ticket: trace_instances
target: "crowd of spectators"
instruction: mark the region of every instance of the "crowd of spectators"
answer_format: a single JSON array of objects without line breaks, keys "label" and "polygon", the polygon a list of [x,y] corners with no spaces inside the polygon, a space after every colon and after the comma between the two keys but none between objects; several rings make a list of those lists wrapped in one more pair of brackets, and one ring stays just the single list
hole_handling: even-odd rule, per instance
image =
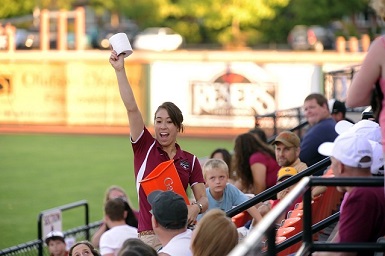
[{"label": "crowd of spectators", "polygon": [[[125,256],[134,255],[215,255],[226,255],[239,243],[240,237],[236,225],[225,213],[233,207],[243,203],[252,197],[301,172],[327,157],[331,158],[331,166],[327,169],[337,177],[360,177],[367,178],[376,175],[383,175],[383,133],[384,111],[379,114],[379,124],[372,120],[363,120],[356,123],[347,117],[345,103],[334,99],[328,101],[325,96],[319,93],[312,93],[304,99],[303,108],[304,114],[309,126],[303,137],[299,138],[295,132],[281,131],[270,146],[267,141],[265,132],[258,127],[235,137],[233,152],[223,148],[215,149],[206,162],[201,164],[194,154],[181,149],[177,142],[178,133],[183,132],[183,116],[179,108],[172,102],[165,102],[158,107],[154,115],[154,136],[150,134],[145,125],[126,74],[124,63],[125,54],[117,55],[113,49],[109,60],[116,74],[120,95],[127,111],[130,128],[130,141],[134,155],[134,171],[139,201],[139,211],[133,209],[124,190],[118,187],[111,187],[106,194],[103,223],[93,237],[92,242],[84,241],[76,243],[67,252],[64,234],[54,231],[48,234],[45,241],[52,256],[113,255]],[[330,240],[337,243],[356,242],[374,242],[380,237],[385,235],[385,196],[383,187],[374,188],[338,186],[338,190],[345,194],[340,207],[340,220]],[[385,48],[384,36],[374,42],[358,75],[353,80],[346,103],[351,107],[369,104],[373,85],[377,80],[380,91],[385,89],[383,74]],[[192,201],[186,204],[184,197],[173,191],[154,190],[150,193],[145,192],[140,183],[147,176],[160,164],[171,159],[184,189],[190,187],[193,195]],[[253,219],[253,224],[263,221],[263,217],[290,192],[294,185],[279,192],[274,198],[251,207],[247,210]],[[325,255],[365,255],[360,253],[336,253],[329,252]],[[319,176],[324,175],[325,169],[313,174]],[[384,12],[378,11],[380,17],[385,17]],[[385,4],[383,0],[373,0],[378,3]],[[315,255],[324,255],[318,251]],[[320,188],[318,193],[325,191]],[[253,229],[253,225],[247,227]]]},{"label": "crowd of spectators", "polygon": [[[82,255],[82,251],[88,251],[94,255],[118,255],[122,256],[137,255],[222,255],[229,252],[243,239],[245,235],[225,213],[232,208],[247,201],[251,197],[305,170],[309,166],[300,158],[304,147],[318,152],[311,158],[332,157],[331,173],[338,177],[369,177],[373,175],[383,175],[383,160],[381,142],[381,128],[374,120],[361,120],[355,124],[345,119],[336,123],[332,118],[326,98],[320,94],[311,94],[304,100],[304,108],[310,127],[302,139],[294,132],[282,131],[275,138],[271,145],[259,136],[250,132],[238,135],[234,143],[234,151],[222,148],[215,149],[207,160],[201,165],[201,173],[204,180],[206,204],[204,208],[193,200],[188,207],[183,197],[172,191],[155,191],[139,200],[146,200],[149,206],[151,229],[159,245],[142,238],[136,227],[141,216],[131,205],[124,190],[117,186],[112,186],[107,189],[104,204],[105,217],[101,226],[93,236],[92,244],[86,241],[77,243],[67,252],[63,234],[59,232],[51,232],[46,238],[47,245],[52,256]],[[378,210],[357,212],[357,208],[376,209],[381,206],[385,210],[385,199],[383,188],[338,187],[339,191],[346,193],[342,202],[340,220],[330,240],[334,242],[367,242],[374,241],[385,234],[385,214]],[[295,184],[279,192],[276,197],[251,207],[247,210],[253,220],[241,228],[248,228],[247,236],[255,224],[263,221],[263,217],[289,193]],[[194,207],[194,212],[198,214],[192,223],[189,218],[189,207]],[[325,137],[318,129],[330,131],[330,126],[334,132]],[[373,217],[370,225],[363,225],[369,213]],[[161,127],[160,140],[169,131]],[[277,227],[286,216],[285,212],[276,223]],[[300,198],[287,210],[293,210],[295,205],[300,202]],[[231,167],[235,174],[230,180]],[[226,232],[226,239],[221,236],[221,232]],[[311,141],[311,146],[305,143]]]}]

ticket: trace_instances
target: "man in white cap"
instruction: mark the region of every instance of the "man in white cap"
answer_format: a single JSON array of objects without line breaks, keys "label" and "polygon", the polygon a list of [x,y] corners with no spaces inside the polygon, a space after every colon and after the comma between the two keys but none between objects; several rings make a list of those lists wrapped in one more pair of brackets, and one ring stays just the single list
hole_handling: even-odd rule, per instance
[{"label": "man in white cap", "polygon": [[68,256],[69,253],[66,249],[66,242],[63,233],[59,231],[52,231],[47,234],[45,241],[48,247],[49,255],[52,256]]},{"label": "man in white cap", "polygon": [[[376,242],[378,238],[385,235],[385,202],[384,187],[354,187],[338,186],[338,190],[345,193],[340,209],[340,217],[338,225],[338,230],[332,241],[338,243]],[[337,137],[334,143],[328,142],[321,144],[318,150],[320,154],[331,157],[331,167],[334,173],[335,177],[371,177],[370,167],[372,164],[372,147],[368,139],[351,132],[345,132]],[[357,252],[327,252],[323,253],[312,254],[314,255],[371,255],[367,253]]]},{"label": "man in white cap", "polygon": [[356,134],[369,140],[372,146],[373,154],[373,159],[371,167],[371,173],[376,176],[384,176],[384,163],[383,152],[381,143],[382,139],[381,130],[379,124],[374,121],[368,120],[361,120],[355,124],[349,122],[344,120],[342,120],[336,124],[335,129],[338,134],[341,134],[347,132],[351,132]]}]

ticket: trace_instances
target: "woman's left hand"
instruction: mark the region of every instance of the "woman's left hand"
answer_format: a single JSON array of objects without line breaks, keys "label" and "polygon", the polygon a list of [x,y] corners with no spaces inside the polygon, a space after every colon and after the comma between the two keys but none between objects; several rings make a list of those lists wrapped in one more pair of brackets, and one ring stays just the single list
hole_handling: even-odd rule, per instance
[{"label": "woman's left hand", "polygon": [[196,204],[190,204],[192,205],[188,205],[188,225],[194,224],[194,222],[195,222],[198,215],[200,211],[200,209],[198,205]]},{"label": "woman's left hand", "polygon": [[[194,224],[199,213],[204,213],[208,208],[208,199],[206,193],[205,185],[202,183],[198,183],[191,187],[191,188],[194,195],[195,199],[198,204],[194,204],[188,205],[188,224]],[[199,203],[202,207],[202,210],[199,205]]]}]

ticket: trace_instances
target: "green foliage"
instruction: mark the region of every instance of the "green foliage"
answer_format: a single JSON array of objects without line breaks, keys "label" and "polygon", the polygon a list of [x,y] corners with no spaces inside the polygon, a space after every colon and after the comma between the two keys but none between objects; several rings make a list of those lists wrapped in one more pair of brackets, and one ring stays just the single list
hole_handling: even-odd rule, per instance
[{"label": "green foliage", "polygon": [[202,42],[202,35],[200,32],[200,27],[198,23],[196,22],[181,20],[176,20],[172,19],[174,20],[168,20],[163,24],[168,27],[172,27],[173,29],[179,33],[186,39],[186,43],[188,43],[193,44]]},{"label": "green foliage", "polygon": [[212,34],[217,34],[217,41],[225,45],[244,45],[246,42],[255,40],[255,36],[251,40],[247,37],[252,35],[249,33],[245,33],[244,31],[251,27],[258,26],[261,22],[262,19],[272,19],[275,15],[274,8],[278,6],[285,6],[288,2],[288,0],[276,0],[272,1],[260,0],[198,0],[194,1],[186,0],[181,0],[185,9],[185,13],[189,13],[193,17],[200,20],[202,25]]},{"label": "green foliage", "polygon": [[32,14],[32,11],[35,6],[35,1],[21,0],[17,1],[11,0],[2,0],[2,2],[0,6],[0,18],[7,18],[24,15],[28,14]]},{"label": "green foliage", "polygon": [[[263,35],[263,42],[286,42],[288,33],[294,26],[299,24],[308,25],[321,25],[328,26],[332,21],[342,20],[343,17],[351,16],[355,13],[364,12],[367,8],[368,4],[368,0],[335,1],[331,0],[321,0],[317,1],[309,0],[291,0],[287,6],[280,6],[276,8],[275,7],[276,15],[273,19],[264,19],[258,28]],[[341,33],[345,33],[343,30]]]},{"label": "green foliage", "polygon": [[35,7],[42,9],[46,9],[45,8],[53,10],[64,9],[70,9],[74,0],[54,0],[56,1],[48,0],[20,0],[14,1],[16,0],[2,0],[0,6],[0,19],[15,17],[30,14],[32,14]]},{"label": "green foliage", "polygon": [[[7,248],[18,244],[37,239],[37,216],[41,211],[81,200],[87,200],[89,204],[91,222],[97,221],[102,218],[102,203],[105,189],[113,184],[121,186],[127,191],[132,202],[137,208],[137,199],[133,169],[133,155],[128,136],[57,135],[0,135],[0,217],[0,249]],[[232,150],[232,140],[193,139],[180,137],[178,141],[181,147],[194,153],[199,157],[208,156],[217,146]],[[67,230],[84,224],[84,207],[77,210],[71,210],[63,212],[63,228]]]},{"label": "green foliage", "polygon": [[[263,42],[286,42],[287,34],[293,26],[298,24],[311,25],[327,25],[333,21],[340,20],[344,17],[350,17],[354,14],[367,10],[369,0],[353,0],[345,1],[323,0],[220,0],[127,0],[87,0],[88,4],[94,8],[99,16],[104,16],[106,12],[115,17],[123,17],[135,20],[141,29],[152,26],[168,26],[183,35],[188,43],[221,43],[225,45],[251,45]],[[36,4],[41,8],[57,9],[62,8],[68,9],[77,0],[3,0],[0,6],[0,18],[5,18],[23,15],[31,14]],[[111,19],[115,21],[119,19]]]},{"label": "green foliage", "polygon": [[340,19],[344,16],[349,16],[355,13],[360,11],[365,10],[368,4],[368,0],[355,0],[343,1],[321,0],[316,1],[310,0],[291,0],[288,8],[290,9],[297,24],[312,25],[326,25],[332,21]]}]

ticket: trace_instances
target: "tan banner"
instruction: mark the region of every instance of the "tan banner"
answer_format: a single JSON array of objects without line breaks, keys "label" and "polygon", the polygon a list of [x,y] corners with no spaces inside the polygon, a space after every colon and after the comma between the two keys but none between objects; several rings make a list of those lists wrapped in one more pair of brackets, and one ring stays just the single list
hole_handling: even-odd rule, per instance
[{"label": "tan banner", "polygon": [[[27,124],[82,125],[127,125],[127,115],[119,94],[115,74],[109,63],[104,61],[95,62],[87,61],[79,61],[36,63],[20,61],[16,63],[0,64],[0,123]],[[145,117],[146,107],[143,100],[146,94],[146,75],[142,64],[126,64],[129,78],[137,98],[138,104]]]}]

